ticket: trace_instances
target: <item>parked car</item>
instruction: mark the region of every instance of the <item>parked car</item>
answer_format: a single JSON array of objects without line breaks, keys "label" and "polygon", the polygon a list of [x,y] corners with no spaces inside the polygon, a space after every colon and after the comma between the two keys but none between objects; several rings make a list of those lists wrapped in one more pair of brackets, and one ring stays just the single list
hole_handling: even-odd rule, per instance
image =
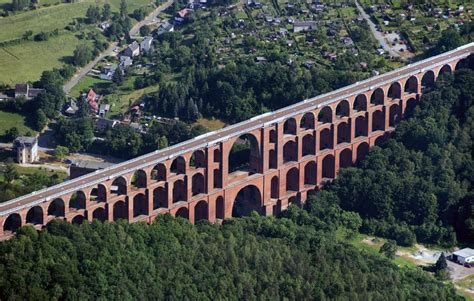
[{"label": "parked car", "polygon": [[471,268],[471,265],[469,263],[465,262],[464,265],[464,267],[469,268]]}]

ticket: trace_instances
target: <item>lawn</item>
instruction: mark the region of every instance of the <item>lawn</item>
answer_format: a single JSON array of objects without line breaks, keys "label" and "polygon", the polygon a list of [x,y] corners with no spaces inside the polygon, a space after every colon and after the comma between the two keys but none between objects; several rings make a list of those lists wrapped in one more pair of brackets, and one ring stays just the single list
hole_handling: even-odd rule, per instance
[{"label": "lawn", "polygon": [[4,132],[9,129],[15,127],[19,130],[20,134],[20,135],[24,135],[28,132],[31,132],[31,134],[35,134],[35,131],[29,127],[25,124],[25,116],[16,113],[12,113],[1,111],[0,112],[0,135],[3,135]]},{"label": "lawn", "polygon": [[80,96],[81,92],[82,92],[91,88],[92,88],[97,85],[106,85],[110,84],[110,81],[100,79],[95,77],[89,76],[85,76],[73,87],[69,93],[69,95],[76,98]]}]

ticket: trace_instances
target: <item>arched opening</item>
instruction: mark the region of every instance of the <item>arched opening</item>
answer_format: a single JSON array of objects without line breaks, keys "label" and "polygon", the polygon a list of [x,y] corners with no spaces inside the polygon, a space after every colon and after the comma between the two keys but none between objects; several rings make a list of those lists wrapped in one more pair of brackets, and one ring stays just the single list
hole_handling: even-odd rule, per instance
[{"label": "arched opening", "polygon": [[323,159],[322,164],[322,177],[327,179],[331,179],[335,178],[335,160],[333,155],[328,155]]},{"label": "arched opening", "polygon": [[234,143],[229,154],[228,160],[229,172],[230,173],[241,171],[252,173],[260,172],[260,168],[259,168],[261,161],[260,149],[258,141],[256,137],[250,134],[244,134],[237,139]]},{"label": "arched opening", "polygon": [[153,190],[153,210],[155,210],[161,208],[168,208],[168,197],[166,188],[162,187],[158,187]]},{"label": "arched opening", "polygon": [[282,204],[281,200],[278,200],[275,205],[273,205],[272,211],[272,215],[274,216],[278,216],[281,212],[282,208]]},{"label": "arched opening", "polygon": [[119,177],[113,181],[110,190],[111,188],[111,194],[118,195],[125,195],[127,192],[127,182],[124,177]]},{"label": "arched opening", "polygon": [[197,203],[194,209],[195,215],[195,222],[197,222],[201,220],[208,220],[209,218],[208,213],[209,215],[208,204],[206,201],[202,200]]},{"label": "arched opening", "polygon": [[105,185],[101,184],[97,184],[91,191],[90,196],[90,201],[94,202],[106,202],[107,198],[107,189]]},{"label": "arched opening", "polygon": [[220,163],[222,160],[222,154],[220,150],[219,149],[215,149],[213,153],[214,158],[214,162],[216,163]]},{"label": "arched opening", "polygon": [[375,111],[372,116],[372,131],[385,130],[385,120],[383,111],[379,110],[377,111]]},{"label": "arched opening", "polygon": [[350,114],[350,105],[348,101],[347,100],[343,100],[339,102],[336,108],[336,116],[340,118],[343,117],[348,117]]},{"label": "arched opening", "polygon": [[178,180],[174,182],[173,187],[173,203],[175,203],[181,201],[186,201],[186,193],[187,191],[185,182],[182,180]]},{"label": "arched opening", "polygon": [[394,127],[400,122],[401,116],[401,109],[399,105],[395,104],[390,107],[389,116],[389,125],[390,127]]},{"label": "arched opening", "polygon": [[467,58],[462,59],[456,63],[455,70],[466,69],[473,69],[474,65],[474,55],[470,54]]},{"label": "arched opening", "polygon": [[205,180],[204,175],[200,173],[197,173],[193,175],[192,180],[192,195],[194,196],[203,193],[205,193]]},{"label": "arched opening", "polygon": [[140,193],[140,194],[135,195],[133,199],[133,217],[137,217],[141,215],[145,215],[145,216],[149,214],[148,209],[148,201],[145,195]]},{"label": "arched opening", "polygon": [[407,117],[412,117],[416,107],[417,107],[418,103],[415,98],[411,98],[407,101],[404,115]]},{"label": "arched opening", "polygon": [[75,225],[80,225],[85,221],[85,217],[81,215],[79,215],[75,216],[72,220],[71,223]]},{"label": "arched opening", "polygon": [[160,163],[156,165],[151,172],[151,179],[155,181],[166,181],[167,177],[167,169],[165,165],[161,163]]},{"label": "arched opening", "polygon": [[221,169],[218,168],[213,170],[213,187],[216,188],[222,188],[222,174]]},{"label": "arched opening", "polygon": [[452,73],[452,69],[451,66],[446,64],[446,65],[443,66],[440,70],[438,74],[438,76],[441,76],[446,74],[450,74]]},{"label": "arched opening", "polygon": [[409,93],[417,93],[418,91],[418,81],[417,77],[413,76],[412,76],[405,82],[404,92]]},{"label": "arched opening", "polygon": [[386,139],[386,136],[384,135],[382,136],[381,136],[377,138],[376,139],[374,143],[377,146],[381,146],[385,143]]},{"label": "arched opening", "polygon": [[107,219],[107,213],[106,209],[102,208],[98,208],[93,211],[93,219],[98,220],[102,222],[105,222]]},{"label": "arched opening", "polygon": [[270,129],[269,135],[269,139],[270,143],[276,143],[277,141],[277,135],[276,130],[272,129],[271,131]]},{"label": "arched opening", "polygon": [[300,124],[300,128],[305,129],[303,130],[314,129],[315,127],[315,118],[313,113],[309,112],[307,113],[305,113],[301,120]]},{"label": "arched opening", "polygon": [[297,161],[298,157],[298,147],[296,142],[292,141],[289,141],[284,145],[283,150],[283,155],[284,163],[292,161]]},{"label": "arched opening", "polygon": [[14,232],[22,226],[22,223],[20,215],[16,213],[9,215],[7,219],[5,221],[3,226],[3,230],[5,231],[9,231]]},{"label": "arched opening", "polygon": [[351,133],[350,124],[347,122],[342,122],[344,123],[340,123],[337,128],[337,142],[338,144],[343,143],[350,143]]},{"label": "arched opening", "polygon": [[196,150],[192,155],[190,161],[190,167],[193,168],[205,168],[206,166],[206,156],[203,150]]},{"label": "arched opening", "polygon": [[42,224],[44,223],[44,219],[43,210],[40,206],[36,206],[29,209],[26,218],[26,223],[35,225],[38,224]]},{"label": "arched opening", "polygon": [[332,123],[332,109],[328,106],[326,106],[319,112],[318,117],[318,122],[323,123]]},{"label": "arched opening", "polygon": [[296,135],[297,129],[296,121],[294,118],[290,118],[286,120],[284,124],[284,134],[287,135]]},{"label": "arched opening", "polygon": [[299,170],[295,167],[289,170],[286,175],[286,191],[287,193],[291,191],[299,191]]},{"label": "arched opening", "polygon": [[370,99],[370,103],[373,105],[383,105],[384,103],[384,93],[382,89],[381,88],[377,88],[372,94]]},{"label": "arched opening", "polygon": [[278,199],[279,197],[279,178],[276,176],[274,176],[271,180],[271,198],[274,199]]},{"label": "arched opening", "polygon": [[353,108],[355,111],[366,111],[367,109],[367,97],[363,94],[359,94],[355,99],[354,103]]},{"label": "arched opening", "polygon": [[48,215],[53,216],[60,217],[60,216],[64,217],[65,215],[65,204],[63,200],[61,199],[56,199],[52,201],[48,208]]},{"label": "arched opening", "polygon": [[333,131],[330,129],[325,129],[320,132],[320,150],[328,149],[332,149],[333,147]]},{"label": "arched opening", "polygon": [[175,215],[176,218],[180,217],[181,218],[189,220],[189,212],[188,208],[184,207],[183,207],[179,209],[178,210]]},{"label": "arched opening", "polygon": [[185,174],[186,172],[186,163],[185,159],[181,156],[180,156],[176,158],[175,158],[172,163],[170,168],[170,172],[176,174]]},{"label": "arched opening", "polygon": [[301,207],[301,200],[299,196],[293,196],[288,199],[288,205],[295,205],[299,207]]},{"label": "arched opening", "polygon": [[302,155],[304,156],[311,155],[315,155],[316,153],[316,148],[314,136],[310,134],[306,135],[305,135],[302,140],[303,145],[302,146]]},{"label": "arched opening", "polygon": [[388,91],[387,95],[389,98],[396,99],[401,99],[402,91],[401,85],[399,82],[396,82],[392,83]]},{"label": "arched opening", "polygon": [[357,161],[360,161],[365,159],[369,151],[369,144],[365,142],[362,142],[357,148]]},{"label": "arched opening", "polygon": [[74,193],[73,193],[70,199],[69,204],[69,208],[76,209],[86,209],[86,196],[84,192],[82,191],[78,191]]},{"label": "arched opening", "polygon": [[272,149],[272,150],[269,151],[269,168],[272,169],[276,169],[277,167],[277,158],[276,151]]},{"label": "arched opening", "polygon": [[364,116],[360,116],[356,118],[355,125],[355,137],[366,136],[368,136],[368,119]]},{"label": "arched opening", "polygon": [[128,220],[128,207],[125,201],[119,201],[115,203],[113,207],[113,220],[116,221],[120,219],[124,219]]},{"label": "arched opening", "polygon": [[352,153],[351,149],[346,149],[342,151],[339,156],[339,167],[342,168],[350,167],[353,164],[352,159]]},{"label": "arched opening", "polygon": [[216,219],[221,219],[222,221],[225,217],[225,207],[224,200],[222,196],[219,196],[216,200]]},{"label": "arched opening", "polygon": [[249,216],[252,211],[256,211],[257,213],[262,214],[263,212],[261,197],[260,191],[257,187],[253,185],[249,185],[241,189],[237,195],[234,201],[232,211],[232,216],[235,217]]},{"label": "arched opening", "polygon": [[433,88],[435,83],[435,75],[433,71],[431,70],[429,70],[423,75],[422,80],[421,82],[423,91],[424,91],[427,89]]},{"label": "arched opening", "polygon": [[147,174],[142,170],[137,170],[133,175],[131,181],[131,185],[136,188],[146,188],[147,186]]},{"label": "arched opening", "polygon": [[304,184],[307,185],[316,185],[317,183],[317,166],[316,162],[312,161],[305,165],[304,172]]}]

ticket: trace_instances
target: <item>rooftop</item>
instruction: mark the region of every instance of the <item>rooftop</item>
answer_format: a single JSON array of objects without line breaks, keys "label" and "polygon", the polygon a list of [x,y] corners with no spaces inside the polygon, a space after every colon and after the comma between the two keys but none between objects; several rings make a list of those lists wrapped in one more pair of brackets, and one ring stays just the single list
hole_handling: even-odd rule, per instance
[{"label": "rooftop", "polygon": [[474,256],[474,249],[469,248],[465,248],[460,250],[452,253],[455,254],[453,255],[460,256],[465,258],[469,257]]}]

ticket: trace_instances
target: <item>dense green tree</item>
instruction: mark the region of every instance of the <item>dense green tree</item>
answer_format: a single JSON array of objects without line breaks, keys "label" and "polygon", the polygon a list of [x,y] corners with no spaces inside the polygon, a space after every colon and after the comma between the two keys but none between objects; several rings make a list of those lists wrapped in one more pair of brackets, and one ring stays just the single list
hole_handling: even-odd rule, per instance
[{"label": "dense green tree", "polygon": [[73,54],[73,59],[74,65],[81,67],[85,66],[88,62],[92,60],[93,56],[93,54],[91,50],[88,46],[84,44],[81,44],[77,46],[76,47]]}]

